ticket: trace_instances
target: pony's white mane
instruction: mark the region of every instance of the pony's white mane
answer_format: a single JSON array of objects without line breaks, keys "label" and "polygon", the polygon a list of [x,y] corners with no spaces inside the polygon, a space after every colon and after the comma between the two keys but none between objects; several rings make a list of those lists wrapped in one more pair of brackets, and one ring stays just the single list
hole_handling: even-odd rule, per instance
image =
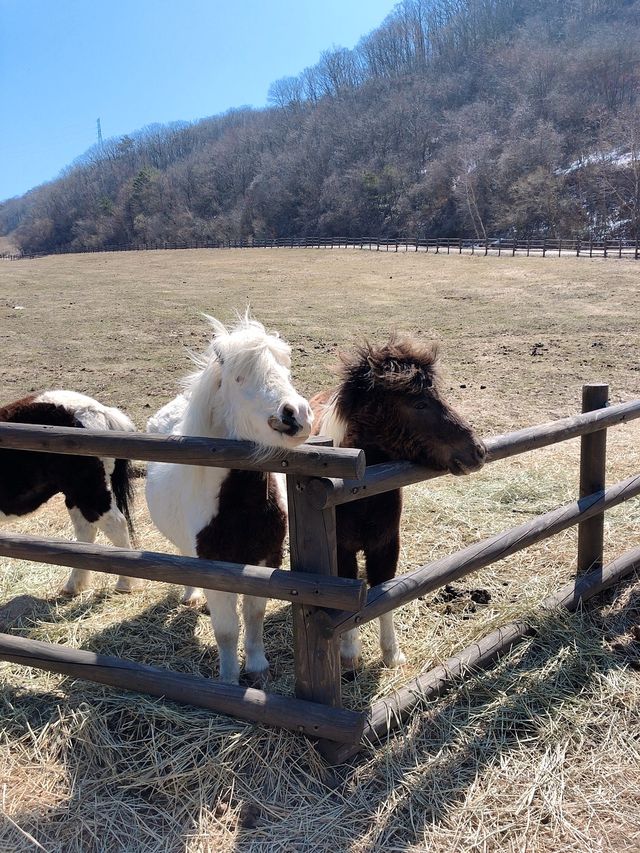
[{"label": "pony's white mane", "polygon": [[[215,396],[224,372],[235,377],[242,377],[259,386],[266,385],[273,370],[273,361],[288,371],[291,363],[289,345],[279,337],[278,333],[268,333],[262,323],[252,318],[248,312],[239,316],[234,324],[228,328],[216,318],[206,314],[201,315],[214,331],[213,338],[203,353],[188,352],[189,357],[198,369],[179,381],[188,404],[178,429],[181,434],[220,435],[223,424],[227,426],[234,422],[234,412],[224,410]],[[258,448],[256,452],[259,456],[274,453],[274,448]]]},{"label": "pony's white mane", "polygon": [[278,332],[268,333],[263,324],[252,318],[248,311],[243,315],[239,316],[235,324],[229,328],[215,318],[205,313],[201,314],[214,331],[214,336],[203,353],[198,353],[188,350],[188,356],[195,364],[198,370],[179,381],[188,396],[193,386],[212,363],[217,361],[222,365],[229,365],[229,369],[241,372],[249,365],[255,370],[262,368],[261,374],[256,378],[265,379],[270,353],[278,363],[289,369],[291,364],[290,355],[291,351],[289,345],[279,337]]}]

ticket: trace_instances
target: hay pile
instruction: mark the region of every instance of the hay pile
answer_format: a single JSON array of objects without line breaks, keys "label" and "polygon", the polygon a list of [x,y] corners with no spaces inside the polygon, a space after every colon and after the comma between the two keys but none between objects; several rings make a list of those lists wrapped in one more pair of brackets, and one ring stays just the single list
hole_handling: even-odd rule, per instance
[{"label": "hay pile", "polygon": [[[198,710],[0,662],[1,850],[5,853],[28,851],[197,851],[546,850],[633,850],[640,844],[638,761],[640,757],[640,584],[631,582],[596,607],[576,615],[546,615],[539,639],[525,642],[491,670],[468,680],[418,713],[381,749],[368,749],[344,766],[328,769],[304,738],[219,717]],[[19,593],[34,596],[14,632],[206,676],[216,671],[216,653],[207,616],[179,605],[179,589],[166,585],[149,586],[140,596],[123,597],[112,592],[113,579],[97,575],[98,589],[71,601],[57,596],[63,569],[3,560],[0,595],[3,602]],[[364,668],[355,680],[344,682],[345,705],[362,709],[426,665],[434,665],[499,625],[534,609],[537,601],[570,578],[575,554],[575,529],[404,607],[398,616],[399,638],[410,662],[402,673],[381,668],[375,623],[364,628]],[[408,489],[402,564],[409,569],[569,500],[575,492],[577,442],[493,465],[469,480],[446,478]],[[267,645],[274,675],[273,690],[292,692],[291,626],[288,605],[272,601],[266,618]],[[637,543],[640,509],[634,501],[609,513],[607,527],[610,557]],[[12,525],[42,535],[68,534],[62,502],[53,502],[37,519]],[[140,495],[136,517],[143,548],[166,549],[166,544],[151,527]],[[629,427],[621,445],[612,430],[612,480],[631,471],[621,447],[628,447]]]}]

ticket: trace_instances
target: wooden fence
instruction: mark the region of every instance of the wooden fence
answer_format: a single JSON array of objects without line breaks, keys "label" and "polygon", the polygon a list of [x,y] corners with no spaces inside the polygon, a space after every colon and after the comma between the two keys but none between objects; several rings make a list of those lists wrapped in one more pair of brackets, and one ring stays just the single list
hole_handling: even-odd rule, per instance
[{"label": "wooden fence", "polygon": [[580,239],[538,238],[534,239],[433,237],[429,238],[403,237],[390,238],[382,237],[289,237],[285,238],[216,241],[202,240],[124,244],[101,248],[60,249],[49,252],[17,254],[5,253],[0,255],[0,260],[32,259],[54,254],[97,253],[135,251],[195,249],[245,249],[249,248],[276,249],[284,248],[333,249],[347,248],[373,251],[412,252],[443,254],[458,254],[510,256],[520,255],[550,257],[563,256],[640,259],[640,241],[620,238]]},{"label": "wooden fence", "polygon": [[421,673],[391,696],[377,701],[365,715],[342,707],[340,685],[339,634],[576,524],[578,528],[578,578],[541,603],[542,610],[560,606],[571,610],[640,566],[640,547],[603,566],[603,518],[606,510],[640,494],[640,473],[605,489],[606,430],[640,416],[640,400],[607,407],[607,386],[589,385],[583,389],[583,414],[487,440],[488,463],[581,436],[580,493],[576,501],[366,591],[361,581],[337,578],[335,506],[443,475],[402,461],[365,467],[362,451],[322,446],[322,440],[260,463],[253,461],[248,443],[197,438],[146,436],[0,423],[0,448],[110,456],[284,472],[288,483],[291,571],[210,561],[9,534],[0,535],[0,555],[149,579],[278,598],[293,603],[295,698],[222,684],[212,680],[183,675],[128,661],[0,633],[0,659],[197,705],[240,718],[279,726],[314,737],[329,761],[341,762],[359,749],[364,735],[369,740],[383,737],[425,699],[437,696],[466,671],[488,666],[496,657],[534,631],[524,620],[498,629],[438,667]]}]

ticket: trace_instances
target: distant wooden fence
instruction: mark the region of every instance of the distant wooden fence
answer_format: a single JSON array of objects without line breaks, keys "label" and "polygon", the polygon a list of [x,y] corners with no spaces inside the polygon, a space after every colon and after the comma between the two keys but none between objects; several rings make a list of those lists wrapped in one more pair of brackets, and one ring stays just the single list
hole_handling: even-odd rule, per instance
[{"label": "distant wooden fence", "polygon": [[316,738],[324,755],[332,762],[343,761],[360,748],[363,736],[369,740],[381,738],[409,714],[423,699],[435,697],[467,671],[488,666],[494,659],[535,630],[523,620],[498,629],[434,669],[426,670],[392,695],[376,701],[366,715],[342,708],[339,638],[344,631],[367,622],[425,594],[577,524],[578,528],[578,577],[541,603],[542,610],[560,606],[571,610],[640,566],[640,547],[603,566],[604,511],[640,494],[640,473],[605,489],[606,430],[640,416],[640,400],[607,407],[607,385],[588,385],[583,390],[583,414],[487,440],[488,463],[581,436],[580,494],[576,501],[366,591],[361,581],[337,578],[335,506],[443,475],[402,461],[364,467],[363,451],[308,445],[271,460],[254,462],[247,443],[199,438],[147,436],[0,423],[0,448],[144,459],[281,472],[287,474],[291,557],[291,571],[233,564],[9,534],[0,535],[0,555],[169,582],[278,598],[293,603],[295,698],[222,684],[213,680],[184,675],[141,664],[0,632],[0,659],[196,705],[239,718],[280,726]]},{"label": "distant wooden fence", "polygon": [[234,240],[221,241],[199,240],[166,242],[136,243],[93,249],[89,248],[56,250],[49,252],[20,254],[0,253],[0,260],[17,260],[38,258],[53,254],[75,254],[134,251],[200,249],[294,248],[331,249],[345,248],[389,252],[417,252],[441,254],[458,254],[510,256],[520,255],[548,257],[563,256],[640,259],[640,242],[627,239],[533,239],[489,238],[485,239],[436,237],[419,239],[414,237],[393,238],[375,237],[291,237],[287,238]]}]

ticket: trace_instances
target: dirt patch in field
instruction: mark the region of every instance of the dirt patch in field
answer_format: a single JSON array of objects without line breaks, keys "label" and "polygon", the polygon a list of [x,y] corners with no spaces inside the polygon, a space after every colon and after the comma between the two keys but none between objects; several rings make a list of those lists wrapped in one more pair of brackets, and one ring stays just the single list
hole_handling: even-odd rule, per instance
[{"label": "dirt patch in field", "polygon": [[397,330],[439,340],[451,396],[484,432],[506,431],[528,422],[554,418],[576,410],[583,381],[610,381],[613,401],[638,395],[640,383],[640,356],[637,321],[640,311],[637,264],[612,260],[490,258],[376,253],[354,250],[200,250],[53,257],[0,265],[0,342],[5,366],[0,385],[0,399],[7,400],[36,388],[72,387],[124,407],[141,426],[149,413],[174,394],[177,379],[189,369],[185,348],[197,349],[206,343],[207,330],[197,313],[204,310],[226,321],[250,304],[257,318],[281,332],[293,347],[293,373],[304,393],[328,386],[336,351],[366,337],[378,342]]}]

